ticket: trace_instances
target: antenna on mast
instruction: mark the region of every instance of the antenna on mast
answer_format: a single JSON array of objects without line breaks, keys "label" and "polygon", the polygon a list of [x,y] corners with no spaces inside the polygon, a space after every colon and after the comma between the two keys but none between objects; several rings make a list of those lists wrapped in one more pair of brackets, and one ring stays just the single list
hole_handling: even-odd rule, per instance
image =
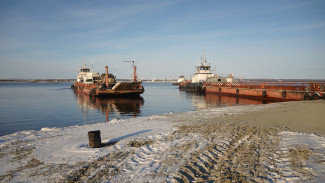
[{"label": "antenna on mast", "polygon": [[85,56],[82,57],[83,63],[84,64],[86,64],[86,61],[87,57]]},{"label": "antenna on mast", "polygon": [[205,51],[202,51],[202,59],[201,57],[202,61],[202,64],[205,65],[206,64]]},{"label": "antenna on mast", "polygon": [[115,65],[115,78],[116,76],[116,63]]},{"label": "antenna on mast", "polygon": [[134,65],[134,61],[123,61],[126,62],[130,63],[133,68],[133,82],[136,82],[137,80],[136,70],[136,66]]},{"label": "antenna on mast", "polygon": [[94,72],[93,63],[93,56],[91,59],[92,68],[92,72]]}]

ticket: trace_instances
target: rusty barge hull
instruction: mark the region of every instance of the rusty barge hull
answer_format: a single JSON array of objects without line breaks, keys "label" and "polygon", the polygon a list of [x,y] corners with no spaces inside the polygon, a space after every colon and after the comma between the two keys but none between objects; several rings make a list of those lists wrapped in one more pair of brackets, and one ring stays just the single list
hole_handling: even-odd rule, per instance
[{"label": "rusty barge hull", "polygon": [[78,82],[75,82],[72,86],[72,87],[76,92],[80,92],[91,96],[100,97],[115,97],[113,96],[120,97],[134,97],[139,96],[144,92],[144,88],[142,87],[141,82],[125,82],[116,84],[112,89],[103,89],[99,88],[99,86],[95,84],[90,84],[90,85]]},{"label": "rusty barge hull", "polygon": [[269,99],[277,101],[291,101],[310,100],[325,99],[325,94],[324,87],[325,83],[283,83],[279,82],[257,83],[248,83],[244,82],[242,83],[205,83],[204,85],[206,93],[224,95],[239,97],[243,97],[259,99]]}]

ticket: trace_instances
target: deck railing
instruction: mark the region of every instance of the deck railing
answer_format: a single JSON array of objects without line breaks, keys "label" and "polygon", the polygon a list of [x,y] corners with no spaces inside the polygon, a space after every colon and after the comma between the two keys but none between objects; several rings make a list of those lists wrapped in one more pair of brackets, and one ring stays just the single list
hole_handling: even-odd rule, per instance
[{"label": "deck railing", "polygon": [[210,83],[206,83],[203,85],[208,86],[225,87],[238,88],[259,89],[280,90],[302,91],[325,91],[325,82],[239,82],[227,83],[217,82],[214,82]]}]

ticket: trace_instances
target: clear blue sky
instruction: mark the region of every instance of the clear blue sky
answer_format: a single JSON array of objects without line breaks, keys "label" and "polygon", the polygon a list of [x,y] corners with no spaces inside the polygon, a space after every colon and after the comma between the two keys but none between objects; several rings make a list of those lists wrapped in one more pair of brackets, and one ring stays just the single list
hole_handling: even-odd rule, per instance
[{"label": "clear blue sky", "polygon": [[214,0],[190,1],[185,0],[157,1],[153,0],[89,1],[59,1],[29,0],[0,0],[0,78],[23,78],[27,79],[46,78],[75,78],[78,67],[85,63],[90,64],[93,58],[95,71],[102,73],[106,64],[111,72],[116,73],[118,78],[131,78],[129,63],[123,63],[123,60],[134,60],[138,67],[139,77],[143,79],[162,78],[176,78],[183,73],[187,78],[193,73],[203,50],[216,73],[232,73],[236,76],[248,78],[325,79],[325,0],[294,1],[288,0],[275,1],[245,0],[223,1]]}]

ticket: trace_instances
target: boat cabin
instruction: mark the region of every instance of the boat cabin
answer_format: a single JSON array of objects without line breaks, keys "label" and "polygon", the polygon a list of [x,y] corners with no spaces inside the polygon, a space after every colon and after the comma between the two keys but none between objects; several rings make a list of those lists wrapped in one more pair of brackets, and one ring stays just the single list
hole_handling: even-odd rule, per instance
[{"label": "boat cabin", "polygon": [[206,82],[209,83],[232,83],[233,81],[233,77],[225,77],[214,76],[207,78]]},{"label": "boat cabin", "polygon": [[90,69],[88,68],[82,68],[81,67],[80,72],[90,72]]},{"label": "boat cabin", "polygon": [[185,77],[182,75],[178,77],[180,78],[177,80],[177,83],[179,83],[185,80]]},{"label": "boat cabin", "polygon": [[82,67],[84,68],[80,68],[80,72],[78,74],[77,78],[77,82],[85,83],[86,84],[90,84],[94,83],[98,80],[100,80],[99,73],[91,72],[90,73],[90,68],[87,67],[86,64]]},{"label": "boat cabin", "polygon": [[193,77],[192,78],[192,83],[194,83],[205,82],[207,78],[213,76],[214,74],[213,75],[210,69],[211,68],[210,64],[208,64],[206,59],[204,55],[203,55],[201,59],[202,60],[201,65],[195,66],[197,69],[197,70]]}]

